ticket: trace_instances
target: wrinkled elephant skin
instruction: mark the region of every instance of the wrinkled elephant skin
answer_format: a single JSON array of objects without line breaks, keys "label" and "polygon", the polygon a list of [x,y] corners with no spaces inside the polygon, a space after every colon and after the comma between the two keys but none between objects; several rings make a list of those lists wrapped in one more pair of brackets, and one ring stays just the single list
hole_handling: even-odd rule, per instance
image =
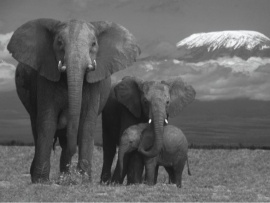
[{"label": "wrinkled elephant skin", "polygon": [[[118,83],[113,86],[108,100],[102,113],[103,143],[103,165],[101,177],[101,182],[123,183],[120,175],[119,165],[118,163],[111,179],[111,165],[116,152],[116,148],[118,145],[124,130],[133,125],[141,123],[151,123],[152,130],[154,134],[153,145],[147,149],[139,145],[138,151],[150,158],[156,156],[160,153],[163,143],[163,136],[164,126],[168,121],[168,117],[173,117],[179,114],[183,108],[193,101],[195,97],[195,91],[191,86],[184,83],[180,77],[166,81],[143,81],[135,77],[126,76]],[[123,168],[124,173],[129,173],[127,168],[131,168],[131,157],[137,152],[126,155]],[[131,183],[137,183],[130,180],[127,181]]]},{"label": "wrinkled elephant skin", "polygon": [[[163,145],[160,153],[156,157],[150,158],[143,155],[144,163],[146,171],[145,174],[145,179],[146,183],[151,185],[156,184],[157,180],[159,166],[164,166],[169,175],[169,182],[175,184],[179,187],[183,186],[182,185],[182,174],[186,161],[188,168],[188,174],[190,175],[187,152],[188,154],[188,143],[182,131],[178,128],[169,124],[164,127],[163,141]],[[124,158],[128,153],[132,153],[141,145],[146,148],[150,148],[153,143],[154,135],[151,125],[143,124],[137,124],[139,125],[134,125],[125,130],[121,139],[119,148],[118,159],[119,164],[120,168],[121,179],[124,179],[125,174],[123,171],[123,166]],[[132,178],[138,181],[141,181],[142,172],[141,168],[143,167],[139,159],[133,161],[133,168],[137,169],[133,174]]]},{"label": "wrinkled elephant skin", "polygon": [[88,22],[80,20],[71,20],[67,22],[63,22],[52,19],[37,19],[28,22],[19,27],[14,33],[7,47],[11,54],[19,63],[17,67],[15,80],[18,96],[28,112],[30,116],[35,145],[35,153],[30,170],[32,183],[49,181],[50,165],[50,155],[53,144],[54,137],[59,139],[62,150],[60,161],[60,172],[68,172],[68,167],[75,152],[78,144],[79,157],[78,164],[79,170],[88,174],[91,180],[91,165],[93,150],[93,135],[97,117],[104,107],[109,95],[111,84],[110,75],[115,72],[123,69],[132,64],[140,52],[133,36],[127,29],[115,23],[104,21],[92,22]]}]

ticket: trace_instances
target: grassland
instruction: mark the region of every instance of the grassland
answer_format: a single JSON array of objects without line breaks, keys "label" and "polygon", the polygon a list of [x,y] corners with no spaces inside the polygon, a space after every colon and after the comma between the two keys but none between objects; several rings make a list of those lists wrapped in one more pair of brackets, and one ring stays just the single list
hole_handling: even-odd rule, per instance
[{"label": "grassland", "polygon": [[58,146],[51,156],[51,183],[46,185],[36,184],[31,184],[30,180],[29,169],[34,151],[34,147],[19,146],[0,146],[0,201],[105,201],[208,201],[265,201],[270,202],[270,151],[266,150],[249,150],[245,149],[237,150],[218,150],[190,149],[189,154],[190,165],[192,176],[187,176],[187,169],[184,170],[183,179],[183,186],[180,190],[174,185],[167,184],[168,180],[166,173],[162,168],[159,173],[158,184],[154,186],[138,185],[125,186],[121,185],[113,186],[100,185],[99,180],[102,164],[102,151],[100,147],[95,147],[93,161],[93,179],[92,183],[82,183],[81,178],[75,171],[77,157],[73,157],[71,175],[67,181],[62,181],[61,185],[55,183],[59,180],[59,163],[60,149]]}]

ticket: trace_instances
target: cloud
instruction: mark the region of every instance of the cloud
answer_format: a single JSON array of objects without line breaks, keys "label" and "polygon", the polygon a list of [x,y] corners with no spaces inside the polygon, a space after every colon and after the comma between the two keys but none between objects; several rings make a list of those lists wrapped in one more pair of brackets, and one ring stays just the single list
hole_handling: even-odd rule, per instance
[{"label": "cloud", "polygon": [[9,32],[11,33],[1,34],[0,35],[0,59],[4,59],[11,58],[11,55],[7,49],[7,45],[13,33],[14,32]]},{"label": "cloud", "polygon": [[73,0],[74,4],[78,5],[79,7],[84,8],[88,5],[88,0]]},{"label": "cloud", "polygon": [[12,64],[7,63],[3,61],[1,62],[0,63],[0,91],[10,91],[14,89],[15,89],[15,81],[14,83],[15,69],[16,69],[14,65]]},{"label": "cloud", "polygon": [[186,2],[183,0],[172,0],[174,1],[162,0],[157,1],[155,0],[150,0],[141,7],[141,10],[146,12],[150,12],[157,13],[164,12],[173,14],[174,13],[182,13],[183,11],[183,5],[184,7]]},{"label": "cloud", "polygon": [[203,66],[203,67],[207,66],[211,66],[211,64],[217,64],[220,66],[222,66],[232,68],[233,71],[236,72],[242,72],[249,73],[254,71],[260,66],[267,65],[265,64],[270,64],[270,58],[264,58],[256,57],[252,57],[247,60],[244,60],[238,57],[229,58],[227,57],[222,57],[215,60],[210,60],[202,62],[194,63],[190,63],[194,66],[200,67]]},{"label": "cloud", "polygon": [[178,51],[176,45],[164,40],[157,39],[153,40],[145,40],[141,39],[139,43],[142,50],[142,54],[140,55],[140,59],[143,60],[144,60],[150,57],[150,58],[160,60],[169,59],[173,59],[178,57],[179,55],[179,49]]},{"label": "cloud", "polygon": [[234,99],[237,98],[247,98],[257,100],[261,100],[270,101],[270,96],[269,92],[270,88],[270,63],[269,59],[264,59],[252,58],[247,61],[237,58],[227,59],[220,59],[216,61],[211,61],[196,63],[186,63],[182,61],[175,60],[155,61],[145,61],[138,63],[131,67],[125,70],[113,75],[113,81],[119,81],[123,76],[130,75],[135,76],[147,80],[166,80],[180,76],[185,81],[193,86],[197,93],[196,98],[200,100]]}]

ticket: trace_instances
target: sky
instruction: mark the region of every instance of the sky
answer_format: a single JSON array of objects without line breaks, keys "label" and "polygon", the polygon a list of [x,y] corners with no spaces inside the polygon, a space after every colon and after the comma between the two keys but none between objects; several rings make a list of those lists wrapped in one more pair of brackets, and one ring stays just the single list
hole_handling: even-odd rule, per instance
[{"label": "sky", "polygon": [[[176,43],[194,33],[228,30],[253,30],[261,33],[270,38],[270,11],[270,0],[45,0],[0,0],[0,60],[4,60],[0,65],[0,91],[9,91],[14,89],[14,74],[16,62],[10,55],[6,49],[6,46],[14,30],[27,21],[38,18],[53,18],[65,21],[74,18],[92,21],[103,20],[107,20],[116,22],[124,26],[134,34],[142,50],[141,57],[155,55],[160,53],[164,55],[172,53],[176,50]],[[117,81],[125,74],[132,74],[135,76],[141,76],[145,79],[151,79],[159,77],[159,79],[168,79],[172,77],[181,75],[183,79],[195,87],[198,99],[204,100],[227,99],[242,97],[259,100],[270,100],[270,63],[269,59],[252,58],[247,61],[244,61],[238,58],[226,59],[218,59],[220,60],[203,62],[195,64],[189,64],[175,60],[167,63],[161,62],[153,62],[137,64],[138,69],[129,69],[113,76],[113,80]]]}]

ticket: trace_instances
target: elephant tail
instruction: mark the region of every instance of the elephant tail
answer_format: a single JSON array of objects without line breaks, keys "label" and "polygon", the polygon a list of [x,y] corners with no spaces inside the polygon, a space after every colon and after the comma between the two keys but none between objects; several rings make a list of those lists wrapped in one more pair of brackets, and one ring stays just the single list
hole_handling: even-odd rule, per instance
[{"label": "elephant tail", "polygon": [[188,156],[187,158],[187,163],[188,175],[191,176],[190,167],[189,169],[189,165]]}]

